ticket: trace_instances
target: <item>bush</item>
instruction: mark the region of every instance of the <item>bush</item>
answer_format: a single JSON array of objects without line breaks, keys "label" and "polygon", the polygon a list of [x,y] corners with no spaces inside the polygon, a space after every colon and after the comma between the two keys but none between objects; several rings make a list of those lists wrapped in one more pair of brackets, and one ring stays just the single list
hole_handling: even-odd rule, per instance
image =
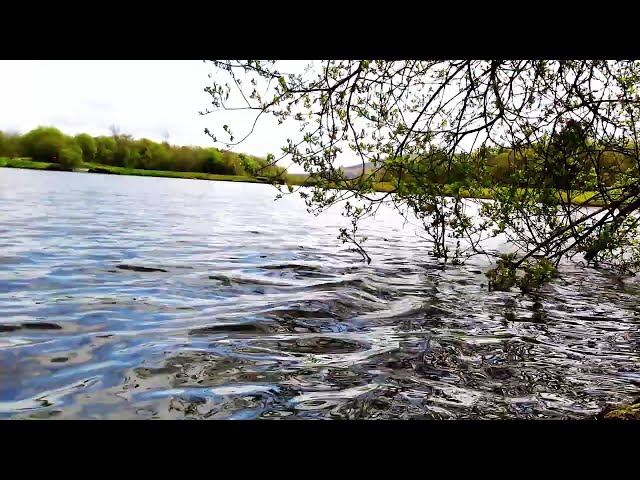
[{"label": "bush", "polygon": [[59,165],[65,169],[71,169],[76,168],[82,165],[83,151],[79,145],[75,143],[70,143],[61,149],[59,159]]},{"label": "bush", "polygon": [[21,140],[21,155],[29,157],[36,161],[50,162],[55,157],[59,157],[62,149],[65,147],[66,139],[63,133],[58,129],[50,127],[39,127],[25,134]]},{"label": "bush", "polygon": [[0,132],[0,157],[13,158],[19,156],[19,143],[20,139],[19,135]]},{"label": "bush", "polygon": [[224,172],[225,168],[224,162],[222,160],[220,153],[215,150],[211,149],[201,154],[203,157],[201,169],[204,173],[211,173]]},{"label": "bush", "polygon": [[115,139],[111,137],[105,137],[104,136],[95,138],[97,150],[95,160],[100,163],[103,163],[109,165],[113,164],[114,160],[115,153],[117,146]]},{"label": "bush", "polygon": [[78,144],[82,151],[82,156],[84,161],[89,162],[93,161],[96,155],[97,151],[97,146],[94,138],[87,134],[82,134],[76,135],[75,140],[77,144]]}]

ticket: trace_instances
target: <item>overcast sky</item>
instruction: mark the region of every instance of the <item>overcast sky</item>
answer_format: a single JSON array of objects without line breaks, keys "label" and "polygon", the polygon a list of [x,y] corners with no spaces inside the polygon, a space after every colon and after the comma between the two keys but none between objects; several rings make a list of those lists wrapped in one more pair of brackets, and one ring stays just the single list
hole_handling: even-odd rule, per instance
[{"label": "overcast sky", "polygon": [[[234,133],[241,134],[242,118],[201,116],[197,113],[210,105],[210,97],[203,90],[209,83],[208,73],[214,71],[211,66],[200,61],[0,61],[0,130],[26,132],[40,125],[55,126],[67,134],[88,133],[94,135],[107,135],[111,124],[117,125],[121,132],[162,142],[164,132],[168,132],[170,144],[212,146],[212,140],[204,132],[204,128],[223,121],[234,127]],[[259,127],[248,140],[233,150],[262,156],[268,153],[278,154],[286,141],[286,131],[277,128],[277,123],[270,117],[262,117]]]}]

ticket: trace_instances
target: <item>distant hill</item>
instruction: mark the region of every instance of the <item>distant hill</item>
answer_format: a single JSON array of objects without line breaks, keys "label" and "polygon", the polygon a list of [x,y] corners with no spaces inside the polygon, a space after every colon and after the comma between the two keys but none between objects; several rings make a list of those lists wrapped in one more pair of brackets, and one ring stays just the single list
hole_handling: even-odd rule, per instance
[{"label": "distant hill", "polygon": [[[345,173],[345,177],[350,179],[355,178],[363,174],[363,164],[362,163],[353,165],[346,167],[342,167]],[[308,174],[290,173],[288,175],[290,179],[302,182],[308,177]],[[366,174],[373,170],[374,166],[372,162],[366,162],[364,165],[364,173]]]},{"label": "distant hill", "polygon": [[374,168],[373,162],[365,162],[364,165],[364,173],[363,170],[363,165],[362,163],[343,168],[345,172],[345,176],[348,178],[352,178],[357,177],[363,174],[368,172]]}]

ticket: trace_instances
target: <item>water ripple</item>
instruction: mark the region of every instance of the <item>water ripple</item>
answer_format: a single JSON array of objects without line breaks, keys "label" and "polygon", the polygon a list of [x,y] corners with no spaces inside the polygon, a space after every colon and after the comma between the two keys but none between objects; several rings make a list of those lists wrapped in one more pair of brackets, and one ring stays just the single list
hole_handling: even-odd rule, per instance
[{"label": "water ripple", "polygon": [[381,209],[375,220],[363,225],[371,266],[335,238],[344,220],[336,210],[316,217],[307,214],[303,203],[291,196],[273,203],[274,189],[263,185],[0,169],[0,395],[0,418],[231,418],[590,418],[608,403],[630,400],[640,392],[638,283],[619,281],[597,270],[563,267],[561,277],[535,295],[486,291],[485,259],[442,270],[429,255],[430,246],[388,210]]}]

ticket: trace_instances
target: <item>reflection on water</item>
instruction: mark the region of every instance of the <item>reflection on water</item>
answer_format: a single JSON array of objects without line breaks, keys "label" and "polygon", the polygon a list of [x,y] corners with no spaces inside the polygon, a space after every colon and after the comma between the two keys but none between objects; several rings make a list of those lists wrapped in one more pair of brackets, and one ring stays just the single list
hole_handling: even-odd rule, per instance
[{"label": "reflection on water", "polygon": [[629,401],[640,392],[638,313],[640,291],[633,282],[622,283],[600,272],[566,267],[559,278],[535,296],[485,290],[485,258],[442,271],[428,254],[430,247],[395,215],[382,211],[365,229],[370,266],[335,237],[344,220],[336,209],[314,218],[294,196],[273,203],[274,190],[269,186],[184,180],[0,169],[0,418],[208,418],[213,419],[310,418],[590,418],[609,402]]}]

